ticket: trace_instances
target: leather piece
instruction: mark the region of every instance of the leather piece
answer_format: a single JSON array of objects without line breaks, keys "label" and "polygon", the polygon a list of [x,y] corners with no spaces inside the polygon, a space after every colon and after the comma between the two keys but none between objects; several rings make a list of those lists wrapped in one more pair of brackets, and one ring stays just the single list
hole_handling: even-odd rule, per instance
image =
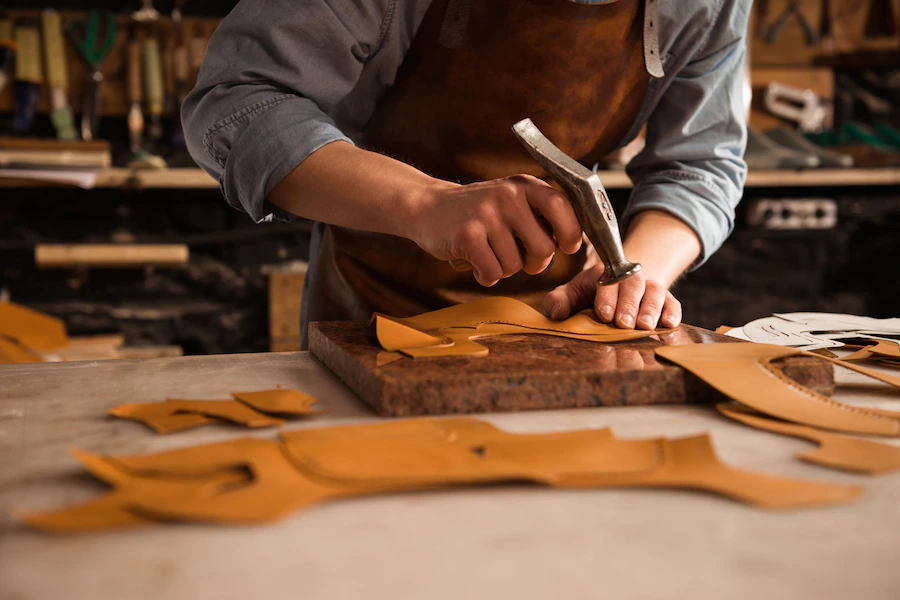
[{"label": "leather piece", "polygon": [[4,335],[16,340],[22,345],[30,349],[40,351],[51,350],[67,345],[68,341],[64,322],[60,319],[53,317],[11,302],[0,301],[0,335]]},{"label": "leather piece", "polygon": [[110,409],[109,414],[117,417],[141,422],[160,434],[174,433],[200,426],[228,422],[252,428],[279,426],[286,422],[282,419],[268,416],[234,400],[178,400],[168,399],[163,403],[137,403],[124,405]]},{"label": "leather piece", "polygon": [[[590,6],[563,0],[498,0],[472,3],[465,28],[447,36],[445,14],[462,15],[467,0],[435,0],[430,5],[394,81],[364,130],[360,145],[405,161],[434,177],[466,183],[523,174],[549,177],[513,136],[510,126],[528,116],[561,150],[590,166],[623,142],[642,108],[650,80],[644,64],[644,21],[640,10],[645,0],[620,0],[616,3]],[[571,257],[558,252],[551,267],[536,277],[521,272],[489,289],[482,288],[469,273],[459,273],[407,239],[328,226],[312,266],[307,307],[309,321],[366,320],[375,312],[409,316],[494,294],[513,296],[538,308],[546,292],[571,280],[586,265],[584,250]]]},{"label": "leather piece", "polygon": [[39,362],[43,362],[43,359],[18,343],[14,340],[0,334],[0,364],[15,364]]},{"label": "leather piece", "polygon": [[512,298],[488,297],[482,299],[407,318],[396,318],[381,314],[373,315],[372,323],[378,343],[387,351],[398,351],[415,358],[447,356],[482,356],[488,353],[487,349],[470,338],[494,335],[525,334],[542,334],[605,343],[643,338],[673,330],[624,330],[597,321],[589,309],[562,321],[553,321],[527,305]]},{"label": "leather piece", "polygon": [[204,415],[179,412],[176,408],[166,403],[133,403],[115,407],[109,410],[108,414],[117,417],[142,423],[146,425],[159,434],[168,434],[186,430],[205,425],[225,423],[223,420]]},{"label": "leather piece", "polygon": [[323,411],[313,410],[312,405],[318,402],[317,398],[296,390],[278,388],[269,390],[250,392],[236,392],[231,394],[235,399],[251,408],[264,413],[274,415],[297,416],[306,416],[319,414]]},{"label": "leather piece", "polygon": [[763,343],[687,345],[660,347],[655,350],[657,355],[686,369],[733,400],[766,414],[788,421],[835,431],[890,436],[900,436],[900,413],[846,405],[802,386],[784,376],[771,362],[776,359],[797,355],[806,355],[842,365],[900,388],[900,378],[894,378],[848,363],[786,347],[764,344]]},{"label": "leather piece", "polygon": [[670,487],[695,489],[715,493],[764,508],[791,508],[849,502],[858,496],[862,488],[768,476],[734,469],[717,460],[708,434],[673,440],[619,440],[607,429],[541,434],[512,434],[475,419],[423,419],[283,432],[284,442],[247,438],[141,456],[99,457],[80,452],[75,455],[90,472],[115,487],[110,493],[77,506],[44,513],[19,515],[22,522],[50,532],[72,532],[145,524],[147,520],[252,523],[270,522],[311,504],[333,498],[480,483],[525,481],[558,487]]},{"label": "leather piece", "polygon": [[878,340],[877,343],[871,346],[864,346],[852,354],[844,357],[840,360],[846,361],[861,360],[871,358],[882,358],[900,360],[900,343],[883,340]]},{"label": "leather piece", "polygon": [[868,440],[862,440],[809,427],[772,419],[741,405],[724,403],[716,406],[719,412],[729,418],[755,428],[809,440],[819,444],[819,448],[797,455],[797,458],[810,462],[843,470],[868,474],[879,474],[900,470],[900,447]]}]

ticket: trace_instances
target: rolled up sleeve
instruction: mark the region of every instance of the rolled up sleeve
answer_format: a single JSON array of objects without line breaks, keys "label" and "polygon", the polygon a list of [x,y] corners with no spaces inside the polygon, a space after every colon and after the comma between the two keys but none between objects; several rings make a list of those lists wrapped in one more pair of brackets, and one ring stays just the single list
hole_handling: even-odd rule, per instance
[{"label": "rolled up sleeve", "polygon": [[229,205],[246,212],[254,221],[289,220],[293,216],[265,202],[266,195],[303,160],[324,145],[339,140],[353,143],[328,115],[353,88],[366,61],[377,51],[389,24],[393,0],[360,3],[320,0],[293,2],[286,0],[242,1],[226,18],[212,36],[196,86],[183,103],[182,114],[188,150],[196,162],[217,181]]},{"label": "rolled up sleeve", "polygon": [[719,14],[720,22],[700,50],[672,79],[647,123],[645,149],[628,165],[628,173],[634,184],[634,189],[623,219],[625,228],[633,216],[644,210],[664,211],[680,219],[693,229],[702,244],[701,254],[691,268],[695,269],[720,247],[733,229],[736,207],[742,196],[747,168],[742,157],[746,143],[746,123],[743,99],[743,65],[746,51],[745,36],[748,10],[740,8],[727,14]]}]

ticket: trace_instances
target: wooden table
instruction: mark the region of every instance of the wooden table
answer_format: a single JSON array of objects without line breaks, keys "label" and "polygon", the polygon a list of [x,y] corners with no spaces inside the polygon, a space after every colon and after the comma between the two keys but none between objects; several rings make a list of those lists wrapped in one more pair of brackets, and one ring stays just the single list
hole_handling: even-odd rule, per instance
[{"label": "wooden table", "polygon": [[[282,353],[0,366],[0,599],[205,598],[245,600],[249,598],[516,598],[743,598],[900,599],[900,473],[874,477],[853,476],[802,463],[791,456],[811,446],[806,442],[752,429],[723,419],[707,408],[687,406],[625,407],[487,415],[486,419],[512,431],[543,431],[609,426],[621,437],[678,436],[711,430],[720,456],[729,464],[776,474],[866,485],[862,500],[849,506],[777,513],[754,509],[718,497],[680,490],[558,490],[513,486],[397,495],[335,502],[292,515],[273,525],[253,527],[173,525],[58,538],[24,529],[11,520],[12,509],[49,509],[89,498],[104,489],[84,474],[66,451],[72,444],[95,452],[142,453],[248,435],[244,430],[221,426],[158,437],[139,424],[105,418],[106,409],[125,402],[160,401],[167,395],[191,398],[225,398],[229,392],[268,388],[280,384],[317,395],[332,411],[325,417],[288,427],[313,427],[375,420],[335,378],[305,353]],[[841,371],[838,380],[854,384],[837,395],[842,400],[898,408],[882,387]],[[274,438],[274,430],[253,433]]]}]

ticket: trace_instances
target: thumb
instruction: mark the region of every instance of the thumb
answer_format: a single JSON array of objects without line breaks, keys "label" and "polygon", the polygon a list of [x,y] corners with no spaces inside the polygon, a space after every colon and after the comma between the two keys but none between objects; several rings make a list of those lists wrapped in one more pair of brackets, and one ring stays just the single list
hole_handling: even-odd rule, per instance
[{"label": "thumb", "polygon": [[575,313],[593,306],[597,288],[597,282],[603,272],[603,264],[598,264],[577,274],[569,283],[559,286],[545,296],[543,304],[545,313],[551,320],[563,320]]}]

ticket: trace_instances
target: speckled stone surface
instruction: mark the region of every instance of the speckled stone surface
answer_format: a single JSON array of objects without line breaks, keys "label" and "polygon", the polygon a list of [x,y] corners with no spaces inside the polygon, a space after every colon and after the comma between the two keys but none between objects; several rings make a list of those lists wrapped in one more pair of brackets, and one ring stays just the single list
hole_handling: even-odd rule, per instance
[{"label": "speckled stone surface", "polygon": [[[654,347],[691,343],[747,343],[686,324],[671,333],[635,341],[603,344],[542,335],[520,335],[479,338],[478,342],[490,348],[488,356],[471,358],[400,359],[378,366],[378,357],[383,351],[371,337],[365,322],[316,322],[309,326],[311,352],[381,416],[394,416],[558,409],[605,406],[698,403],[721,401],[723,396],[680,367],[656,361]],[[833,368],[826,361],[794,356],[783,362],[784,373],[800,383],[830,396],[834,390]]]}]

